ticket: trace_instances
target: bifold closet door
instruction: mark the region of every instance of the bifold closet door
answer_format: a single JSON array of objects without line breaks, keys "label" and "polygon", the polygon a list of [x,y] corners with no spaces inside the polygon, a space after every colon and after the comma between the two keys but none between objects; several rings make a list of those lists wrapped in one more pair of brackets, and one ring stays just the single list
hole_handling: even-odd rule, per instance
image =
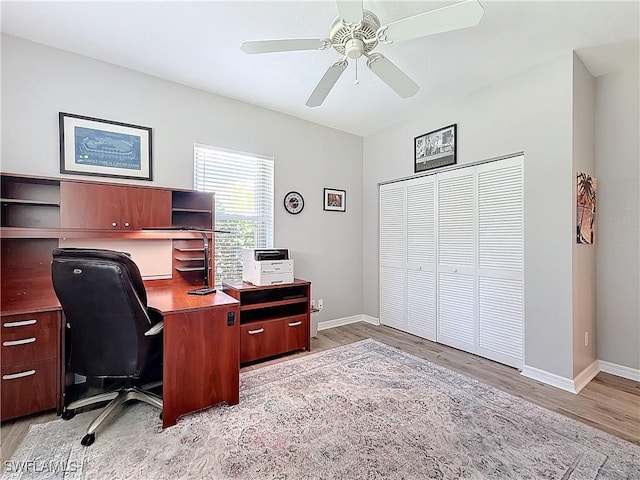
[{"label": "bifold closet door", "polygon": [[474,168],[463,168],[437,175],[437,249],[438,255],[437,264],[437,303],[438,309],[437,332],[437,341],[470,352],[476,352],[475,280],[476,222]]},{"label": "bifold closet door", "polygon": [[406,186],[407,236],[407,324],[406,331],[413,334],[432,341],[436,341],[436,272],[435,225],[435,175],[408,181]]},{"label": "bifold closet door", "polygon": [[380,312],[379,312],[381,324],[393,327],[405,331],[407,327],[406,306],[406,284],[407,280],[406,269],[406,188],[403,183],[399,182],[380,186],[380,202],[379,253],[380,268],[379,287]]},{"label": "bifold closet door", "polygon": [[435,174],[380,186],[380,320],[382,324],[516,367],[524,365],[524,176],[523,156],[512,158]]},{"label": "bifold closet door", "polygon": [[478,355],[515,367],[523,367],[524,363],[524,196],[523,156],[477,167],[478,201],[478,275],[477,279],[478,297]]}]

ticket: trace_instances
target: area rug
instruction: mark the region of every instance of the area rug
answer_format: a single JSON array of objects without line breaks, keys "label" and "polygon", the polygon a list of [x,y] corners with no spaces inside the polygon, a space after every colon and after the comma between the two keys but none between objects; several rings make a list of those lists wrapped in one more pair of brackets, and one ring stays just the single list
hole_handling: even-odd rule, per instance
[{"label": "area rug", "polygon": [[415,479],[640,479],[640,451],[639,447],[424,360],[372,340],[367,340],[242,373],[239,405],[221,406],[182,418],[177,425],[162,431],[157,410],[144,404],[128,405],[118,419],[97,433],[95,444],[88,448],[79,445],[86,427],[97,413],[82,413],[70,421],[59,420],[32,426],[13,458],[6,463],[3,479],[61,478],[77,479]]}]

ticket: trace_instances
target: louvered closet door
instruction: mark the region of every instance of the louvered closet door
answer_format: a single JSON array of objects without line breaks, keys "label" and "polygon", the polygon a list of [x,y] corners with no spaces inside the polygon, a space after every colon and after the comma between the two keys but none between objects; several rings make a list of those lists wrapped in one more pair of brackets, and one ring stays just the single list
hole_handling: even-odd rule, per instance
[{"label": "louvered closet door", "polygon": [[523,156],[514,158],[477,167],[478,184],[478,354],[514,367],[524,367],[524,220],[523,175]]},{"label": "louvered closet door", "polygon": [[436,340],[436,291],[435,206],[435,175],[408,181],[406,186],[407,220],[407,324],[406,332],[434,341]]},{"label": "louvered closet door", "polygon": [[475,285],[476,218],[475,209],[475,184],[473,168],[464,168],[437,175],[437,249],[438,253],[437,298],[438,310],[437,341],[470,352],[476,351]]},{"label": "louvered closet door", "polygon": [[404,330],[407,326],[406,307],[406,188],[403,183],[393,183],[380,186],[380,224],[379,237],[380,259],[379,293],[380,307],[380,320],[381,324]]}]

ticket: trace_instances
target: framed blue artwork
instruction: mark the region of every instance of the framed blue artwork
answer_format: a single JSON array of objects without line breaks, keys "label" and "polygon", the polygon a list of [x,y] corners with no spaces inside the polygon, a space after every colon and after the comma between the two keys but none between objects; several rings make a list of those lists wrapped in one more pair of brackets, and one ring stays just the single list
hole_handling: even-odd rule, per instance
[{"label": "framed blue artwork", "polygon": [[60,139],[60,172],[66,174],[89,175],[144,180],[152,180],[152,128],[60,112],[59,117]]}]

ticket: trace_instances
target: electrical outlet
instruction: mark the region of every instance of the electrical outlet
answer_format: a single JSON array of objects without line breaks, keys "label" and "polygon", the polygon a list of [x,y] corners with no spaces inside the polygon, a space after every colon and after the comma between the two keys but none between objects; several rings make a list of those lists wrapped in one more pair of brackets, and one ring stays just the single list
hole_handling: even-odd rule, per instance
[{"label": "electrical outlet", "polygon": [[310,302],[310,307],[311,309],[315,309],[316,307],[316,301],[312,299]]},{"label": "electrical outlet", "polygon": [[587,330],[584,334],[584,341],[585,347],[588,346],[589,342],[589,333]]},{"label": "electrical outlet", "polygon": [[323,299],[318,299],[317,304],[318,309],[321,310],[323,309]]}]

